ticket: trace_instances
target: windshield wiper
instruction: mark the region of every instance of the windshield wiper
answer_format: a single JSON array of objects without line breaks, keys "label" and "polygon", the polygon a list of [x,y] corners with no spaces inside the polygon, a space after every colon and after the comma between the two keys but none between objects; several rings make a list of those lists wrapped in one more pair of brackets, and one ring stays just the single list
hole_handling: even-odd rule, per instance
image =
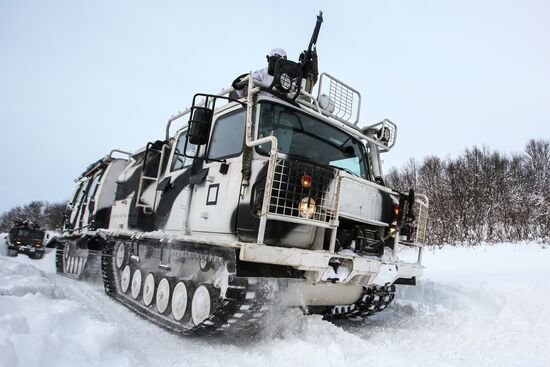
[{"label": "windshield wiper", "polygon": [[357,177],[363,178],[362,177],[354,172],[347,168],[342,167],[330,164],[322,164],[309,157],[302,155],[296,154],[292,154],[288,153],[290,154],[286,154],[287,157],[304,161],[318,165],[324,167],[328,167],[335,168],[343,170],[348,173]]},{"label": "windshield wiper", "polygon": [[297,154],[293,154],[287,153],[289,154],[285,154],[290,158],[292,158],[305,161],[307,162],[311,162],[315,163],[315,162],[312,158],[302,155]]},{"label": "windshield wiper", "polygon": [[342,167],[334,165],[330,165],[330,167],[332,167],[343,170],[348,173],[358,177],[362,177],[349,169]]}]

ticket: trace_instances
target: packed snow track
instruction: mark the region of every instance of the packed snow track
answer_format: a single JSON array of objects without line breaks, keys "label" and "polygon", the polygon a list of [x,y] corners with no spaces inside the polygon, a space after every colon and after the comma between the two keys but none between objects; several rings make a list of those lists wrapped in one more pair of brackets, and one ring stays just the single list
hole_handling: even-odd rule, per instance
[{"label": "packed snow track", "polygon": [[324,321],[318,316],[305,316],[298,310],[284,310],[270,315],[268,324],[257,336],[243,336],[239,339],[209,338],[188,338],[175,335],[146,321],[111,299],[104,292],[102,284],[79,282],[55,274],[55,253],[49,251],[42,260],[33,260],[21,255],[15,258],[5,257],[5,247],[0,245],[0,367],[31,366],[243,366],[426,366],[550,366],[550,266],[550,248],[536,244],[514,245],[503,244],[491,247],[463,248],[446,247],[440,250],[427,251],[425,258],[426,272],[416,287],[399,286],[395,302],[386,310],[361,322],[344,321],[334,324]]}]

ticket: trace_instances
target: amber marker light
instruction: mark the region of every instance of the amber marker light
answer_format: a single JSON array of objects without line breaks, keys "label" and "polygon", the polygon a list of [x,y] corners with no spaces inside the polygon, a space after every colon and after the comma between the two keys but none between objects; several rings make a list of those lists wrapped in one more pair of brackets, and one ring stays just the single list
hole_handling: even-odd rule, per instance
[{"label": "amber marker light", "polygon": [[312,184],[312,177],[308,175],[304,175],[302,176],[301,176],[300,180],[302,187],[306,188],[310,188]]},{"label": "amber marker light", "polygon": [[400,208],[398,204],[397,204],[395,205],[394,206],[394,214],[397,216],[399,213]]}]

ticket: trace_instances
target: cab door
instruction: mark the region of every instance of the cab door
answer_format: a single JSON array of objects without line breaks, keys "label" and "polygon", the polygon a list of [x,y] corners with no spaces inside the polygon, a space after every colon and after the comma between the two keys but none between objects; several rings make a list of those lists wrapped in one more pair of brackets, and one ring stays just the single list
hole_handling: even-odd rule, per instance
[{"label": "cab door", "polygon": [[224,233],[233,233],[235,224],[242,180],[242,155],[245,132],[246,110],[240,107],[218,116],[213,123],[210,141],[206,158],[201,171],[203,176],[199,178],[201,182],[195,183],[191,206],[190,227],[192,232]]},{"label": "cab door", "polygon": [[196,152],[197,146],[187,141],[187,129],[183,129],[178,132],[176,143],[173,148],[164,178],[160,181],[157,187],[160,197],[156,209],[156,228],[167,230],[178,231],[186,230],[185,226],[186,222],[185,217],[189,203],[192,187],[191,183],[193,158]]}]

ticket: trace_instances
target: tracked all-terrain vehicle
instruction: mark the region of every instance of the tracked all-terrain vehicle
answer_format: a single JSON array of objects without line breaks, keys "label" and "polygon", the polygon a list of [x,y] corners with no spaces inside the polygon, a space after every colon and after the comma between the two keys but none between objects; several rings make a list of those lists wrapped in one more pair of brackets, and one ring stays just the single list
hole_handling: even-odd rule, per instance
[{"label": "tracked all-terrain vehicle", "polygon": [[7,253],[8,256],[16,256],[20,253],[27,254],[30,259],[41,259],[44,255],[44,245],[45,233],[38,224],[30,221],[16,221],[6,237]]},{"label": "tracked all-terrain vehicle", "polygon": [[[302,64],[280,58],[274,62],[273,83],[264,86],[249,74],[218,94],[196,94],[190,108],[168,119],[164,140],[151,142],[135,153],[111,154],[90,166],[81,176],[69,205],[63,235],[57,239],[57,271],[79,279],[100,270],[106,292],[119,302],[148,319],[170,330],[186,335],[238,331],[256,324],[273,305],[297,307],[332,318],[347,317],[360,318],[384,309],[394,298],[394,284],[413,284],[422,273],[421,258],[426,230],[428,199],[412,192],[401,193],[384,186],[380,154],[389,151],[396,141],[397,127],[389,120],[359,128],[360,95],[356,90],[328,74],[321,74],[315,96]],[[419,254],[414,262],[400,261],[396,253],[401,246],[415,248]],[[185,118],[189,120],[172,136],[171,127]],[[239,95],[234,95],[234,88],[246,85]]]}]

